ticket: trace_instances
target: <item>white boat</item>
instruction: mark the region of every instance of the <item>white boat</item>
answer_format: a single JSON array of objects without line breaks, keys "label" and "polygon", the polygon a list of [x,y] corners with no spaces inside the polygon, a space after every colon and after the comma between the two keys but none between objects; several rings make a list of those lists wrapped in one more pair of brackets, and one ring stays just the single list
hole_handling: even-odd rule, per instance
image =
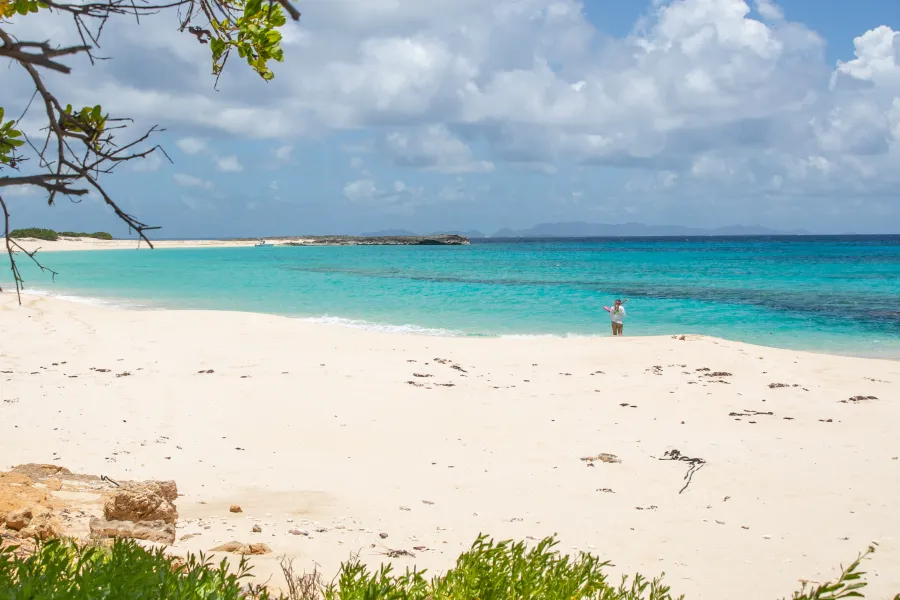
[{"label": "white boat", "polygon": [[266,243],[265,240],[260,240],[255,245],[255,247],[266,247],[273,246],[273,244]]}]

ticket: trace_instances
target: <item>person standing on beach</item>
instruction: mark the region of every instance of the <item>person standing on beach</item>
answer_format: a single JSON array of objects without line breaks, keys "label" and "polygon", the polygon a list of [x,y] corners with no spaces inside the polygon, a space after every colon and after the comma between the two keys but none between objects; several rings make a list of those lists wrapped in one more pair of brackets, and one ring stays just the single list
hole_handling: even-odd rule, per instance
[{"label": "person standing on beach", "polygon": [[623,336],[623,320],[626,315],[624,304],[628,300],[622,301],[616,298],[613,308],[603,307],[610,313],[612,330],[614,336]]}]

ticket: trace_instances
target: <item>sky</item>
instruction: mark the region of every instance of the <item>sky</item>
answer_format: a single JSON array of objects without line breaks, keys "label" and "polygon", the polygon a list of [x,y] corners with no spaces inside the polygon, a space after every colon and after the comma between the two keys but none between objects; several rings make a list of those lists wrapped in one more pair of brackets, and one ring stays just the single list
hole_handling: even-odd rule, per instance
[{"label": "sky", "polygon": [[[129,212],[160,229],[160,238],[328,234],[400,229],[422,232],[524,228],[547,222],[643,223],[712,227],[740,224],[828,233],[900,233],[900,5],[890,0],[633,0],[300,0],[301,20],[284,27],[285,63],[274,64],[275,79],[267,84],[234,57],[214,90],[208,47],[178,30],[176,13],[106,24],[100,52],[111,59],[92,65],[77,58],[70,76],[47,76],[59,98],[76,105],[100,104],[114,116],[133,116],[135,129],[157,124],[167,130],[153,138],[167,152],[124,166],[104,180],[108,191]],[[35,189],[4,190],[16,225],[127,233],[96,196],[48,207]],[[49,39],[61,44],[78,40],[71,21],[51,15],[28,15],[7,28],[21,39]],[[0,102],[11,116],[22,110],[33,92],[21,71],[4,66],[0,73]],[[33,134],[44,126],[33,109],[22,123]]]}]

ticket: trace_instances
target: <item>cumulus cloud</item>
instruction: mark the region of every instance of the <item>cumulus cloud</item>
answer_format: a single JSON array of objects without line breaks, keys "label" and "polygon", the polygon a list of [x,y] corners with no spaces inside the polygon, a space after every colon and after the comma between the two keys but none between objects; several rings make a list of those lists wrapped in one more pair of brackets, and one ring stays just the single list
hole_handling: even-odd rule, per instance
[{"label": "cumulus cloud", "polygon": [[200,139],[191,137],[185,137],[177,141],[176,144],[181,151],[189,155],[194,155],[206,150],[206,142]]},{"label": "cumulus cloud", "polygon": [[233,155],[228,156],[218,157],[215,160],[216,168],[222,172],[237,173],[243,171],[244,168],[237,156]]},{"label": "cumulus cloud", "polygon": [[163,166],[163,162],[159,152],[156,151],[149,154],[136,162],[132,163],[132,169],[137,172],[153,172],[158,170]]},{"label": "cumulus cloud", "polygon": [[[204,151],[203,135],[276,139],[276,161],[287,162],[297,139],[371,128],[374,145],[359,142],[346,147],[353,155],[376,149],[397,166],[441,173],[492,173],[509,164],[553,175],[560,167],[634,169],[618,186],[633,194],[714,194],[718,197],[778,194],[782,197],[886,195],[900,183],[900,33],[877,23],[854,40],[854,55],[832,67],[825,59],[826,40],[802,23],[790,21],[774,0],[656,0],[626,37],[602,36],[585,15],[583,0],[348,0],[307,3],[300,25],[286,28],[285,63],[275,65],[276,79],[265,87],[244,69],[231,64],[216,93],[208,77],[208,49],[173,31],[170,20],[147,19],[142,26],[109,30],[103,52],[117,58],[58,81],[72,101],[104,99],[104,106],[193,134],[177,144],[188,155]],[[348,182],[342,192],[354,202],[414,196],[377,182],[377,174]],[[39,32],[64,31],[54,18],[36,17],[16,26]],[[163,73],[133,68],[143,55],[166,63]],[[27,87],[10,94],[26,103]]]},{"label": "cumulus cloud", "polygon": [[214,186],[212,182],[191,175],[180,173],[175,173],[173,176],[174,181],[180,186],[184,187],[208,189],[212,189]]},{"label": "cumulus cloud", "polygon": [[386,135],[384,141],[385,148],[396,164],[403,166],[409,166],[446,173],[458,173],[489,172],[494,170],[493,162],[483,160],[475,160],[469,147],[449,132],[446,126],[439,124],[429,126],[410,132],[391,132]]},{"label": "cumulus cloud", "polygon": [[370,179],[364,179],[362,180],[357,180],[346,183],[343,189],[344,194],[346,198],[354,202],[369,200],[373,199],[383,193],[376,186],[374,181]]},{"label": "cumulus cloud", "polygon": [[343,191],[346,198],[357,205],[370,208],[375,207],[384,209],[390,212],[407,212],[427,201],[424,195],[425,190],[421,187],[409,186],[401,180],[396,180],[389,186],[382,188],[372,179],[361,179],[348,182],[344,185]]},{"label": "cumulus cloud", "polygon": [[293,149],[292,145],[285,144],[278,147],[275,151],[275,156],[276,162],[281,163],[285,163],[290,160]]}]

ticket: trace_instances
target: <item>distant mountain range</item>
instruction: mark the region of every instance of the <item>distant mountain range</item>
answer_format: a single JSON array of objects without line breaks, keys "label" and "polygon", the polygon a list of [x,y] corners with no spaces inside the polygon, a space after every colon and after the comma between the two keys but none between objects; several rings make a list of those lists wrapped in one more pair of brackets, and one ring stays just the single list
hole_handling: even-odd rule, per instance
[{"label": "distant mountain range", "polygon": [[[545,238],[612,237],[656,237],[679,236],[743,236],[766,235],[810,235],[809,231],[800,229],[790,230],[775,230],[760,226],[750,226],[736,225],[717,228],[697,228],[680,226],[648,225],[640,223],[608,224],[580,222],[568,222],[564,223],[543,223],[527,229],[519,230],[504,228],[489,236],[475,230],[469,231],[452,230],[426,233],[425,235],[432,235],[437,233],[462,235],[468,238]],[[364,236],[408,236],[420,234],[406,230],[399,229],[360,234]]]},{"label": "distant mountain range", "polygon": [[739,236],[762,235],[808,235],[809,231],[801,230],[780,231],[758,226],[748,226],[738,225],[715,228],[696,228],[680,226],[648,225],[640,223],[606,224],[579,222],[545,223],[523,230],[502,229],[494,234],[494,238],[571,237],[621,237],[694,236]]}]

